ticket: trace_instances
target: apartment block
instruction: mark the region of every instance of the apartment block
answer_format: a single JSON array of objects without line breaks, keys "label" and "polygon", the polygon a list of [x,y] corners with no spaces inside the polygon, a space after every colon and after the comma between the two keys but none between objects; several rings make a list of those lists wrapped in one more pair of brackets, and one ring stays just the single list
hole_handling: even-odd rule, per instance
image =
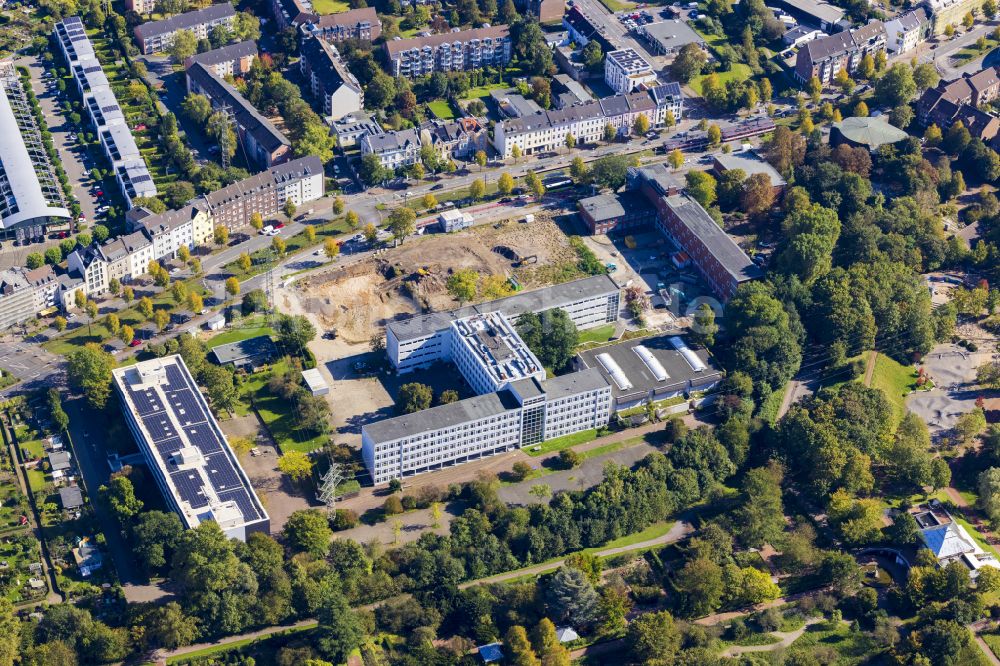
[{"label": "apartment block", "polygon": [[372,154],[378,157],[383,168],[393,170],[406,167],[419,161],[421,145],[419,136],[413,128],[380,134],[369,134],[361,138],[360,143],[362,155]]},{"label": "apartment block", "polygon": [[55,33],[57,42],[81,94],[86,113],[111,164],[118,184],[129,208],[136,197],[153,197],[157,195],[157,189],[134,139],[124,114],[95,54],[93,47],[79,17],[70,17],[56,24]]},{"label": "apartment block", "polygon": [[550,110],[501,121],[495,126],[493,142],[495,149],[506,158],[511,157],[515,144],[526,155],[556,151],[564,148],[567,134],[572,134],[578,144],[590,144],[603,140],[605,127],[610,124],[618,134],[624,136],[630,134],[637,118],[644,114],[651,127],[661,126],[665,121],[667,109],[671,111],[676,121],[682,116],[683,100],[678,84],[674,83],[624,95],[616,95],[557,110]]},{"label": "apartment block", "polygon": [[916,114],[919,121],[925,125],[936,123],[943,129],[949,128],[959,114],[965,111],[964,107],[975,109],[992,101],[1000,94],[1000,68],[991,67],[972,74],[966,74],[959,78],[949,81],[942,81],[934,88],[925,91],[918,100],[916,106]]},{"label": "apartment block", "polygon": [[305,34],[333,43],[337,43],[349,39],[368,41],[375,41],[381,34],[381,22],[374,7],[365,7],[333,14],[308,16],[302,24],[301,30]]},{"label": "apartment block", "polygon": [[438,120],[432,120],[421,125],[419,135],[421,147],[430,145],[441,160],[456,159],[470,159],[479,151],[486,151],[489,142],[488,131],[483,122],[476,118],[464,117],[452,121]]},{"label": "apartment block", "polygon": [[896,54],[904,54],[914,50],[920,43],[928,38],[931,27],[930,18],[927,9],[922,6],[899,15],[885,23],[887,38],[887,48],[889,52]]},{"label": "apartment block", "polygon": [[886,50],[887,37],[884,24],[880,21],[874,20],[861,28],[837,33],[808,42],[796,53],[795,76],[801,83],[806,83],[813,77],[817,77],[823,85],[830,85],[839,71],[844,68],[851,75],[857,70],[865,55],[875,55]]},{"label": "apartment block", "polygon": [[364,104],[364,92],[360,84],[344,63],[335,47],[324,40],[312,38],[304,40],[300,48],[300,71],[308,83],[312,96],[322,102],[323,114],[330,123],[363,110]]},{"label": "apartment block", "polygon": [[396,39],[386,42],[385,46],[388,63],[388,70],[391,75],[413,78],[437,72],[466,71],[489,67],[502,67],[509,63],[511,58],[511,42],[508,25],[493,26],[404,39]]},{"label": "apartment block", "polygon": [[206,211],[215,226],[223,226],[232,231],[248,226],[253,213],[259,213],[265,219],[275,219],[287,199],[300,206],[320,198],[324,195],[325,182],[322,162],[316,156],[308,156],[286,162],[266,171],[197,198],[192,201],[193,205]]},{"label": "apartment block", "polygon": [[206,210],[192,205],[188,205],[178,210],[170,210],[163,213],[146,216],[131,223],[132,231],[142,230],[152,241],[154,259],[159,260],[174,258],[182,246],[192,250],[198,243],[195,239],[195,219],[199,220],[198,225],[201,229],[201,244],[205,244],[208,239],[204,237],[205,220],[211,220]]},{"label": "apartment block", "polygon": [[237,77],[247,74],[258,54],[257,45],[252,39],[193,55],[185,60],[185,70],[197,63],[200,64],[220,78],[224,78],[230,76]]},{"label": "apartment block", "polygon": [[956,27],[961,25],[966,14],[970,13],[977,14],[981,13],[982,3],[978,0],[925,0],[922,4],[927,8],[930,14],[932,35],[939,36],[945,33],[949,25]]},{"label": "apartment block", "polygon": [[632,48],[626,48],[605,54],[604,80],[612,90],[620,94],[630,93],[638,89],[655,85],[657,81],[657,76],[650,64]]},{"label": "apartment block", "polygon": [[232,28],[235,17],[235,10],[229,2],[210,5],[205,8],[173,16],[166,19],[144,23],[134,28],[134,34],[141,52],[146,55],[165,51],[172,46],[177,33],[182,30],[187,30],[193,33],[197,39],[207,39],[212,29],[218,26]]},{"label": "apartment block", "polygon": [[187,70],[187,89],[189,93],[202,94],[210,100],[213,110],[222,110],[230,115],[233,120],[239,140],[248,160],[262,168],[269,168],[291,158],[291,145],[286,136],[281,132],[230,84],[201,63],[194,63]]}]

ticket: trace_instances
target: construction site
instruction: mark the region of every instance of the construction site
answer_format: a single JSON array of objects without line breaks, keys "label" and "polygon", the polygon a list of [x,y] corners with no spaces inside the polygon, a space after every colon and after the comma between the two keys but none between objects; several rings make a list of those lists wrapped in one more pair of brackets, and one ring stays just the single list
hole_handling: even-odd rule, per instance
[{"label": "construction site", "polygon": [[386,321],[422,312],[445,310],[463,305],[448,292],[448,278],[457,271],[472,270],[480,276],[477,300],[489,300],[520,289],[533,289],[583,276],[577,268],[578,256],[568,237],[550,215],[540,213],[529,223],[508,220],[474,227],[456,233],[429,235],[408,240],[399,247],[388,249],[377,256],[333,272],[303,280],[296,284],[296,293],[304,310],[314,314],[322,327],[335,330],[345,343],[366,343],[375,335],[381,335]]}]

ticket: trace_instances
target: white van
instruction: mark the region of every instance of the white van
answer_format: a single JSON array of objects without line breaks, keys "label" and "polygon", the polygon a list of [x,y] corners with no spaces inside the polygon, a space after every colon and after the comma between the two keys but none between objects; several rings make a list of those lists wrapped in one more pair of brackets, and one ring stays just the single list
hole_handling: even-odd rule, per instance
[{"label": "white van", "polygon": [[273,225],[266,225],[261,229],[259,233],[262,235],[270,235],[273,230]]}]

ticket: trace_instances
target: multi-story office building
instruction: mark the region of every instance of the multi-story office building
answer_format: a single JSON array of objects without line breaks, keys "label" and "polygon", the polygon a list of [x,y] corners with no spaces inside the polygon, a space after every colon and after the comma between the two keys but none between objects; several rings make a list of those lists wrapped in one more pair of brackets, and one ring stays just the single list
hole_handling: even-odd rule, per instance
[{"label": "multi-story office building", "polygon": [[657,83],[657,76],[650,64],[632,48],[618,50],[605,54],[605,64],[604,75],[605,83],[614,91],[620,94],[629,93],[643,87],[651,87]]},{"label": "multi-story office building", "polygon": [[220,110],[230,115],[233,120],[240,144],[248,159],[262,168],[269,168],[291,158],[291,146],[289,140],[247,100],[231,85],[200,63],[193,63],[187,70],[187,89],[189,93],[202,94],[210,100],[213,110]]},{"label": "multi-story office building", "polygon": [[389,358],[395,368],[402,374],[441,361],[450,361],[452,357],[453,322],[473,315],[494,312],[502,313],[507,320],[516,324],[519,316],[526,312],[539,313],[556,308],[565,310],[578,329],[587,329],[617,320],[620,306],[620,288],[609,276],[600,275],[557,285],[451,311],[421,315],[388,323],[386,334],[386,347]]},{"label": "multi-story office building", "polygon": [[17,268],[12,268],[0,272],[0,331],[29,320],[36,315],[38,311],[35,307],[35,292],[27,278],[23,269]]},{"label": "multi-story office building", "polygon": [[477,394],[495,392],[507,383],[530,377],[545,380],[546,372],[541,363],[521,339],[508,319],[500,312],[488,312],[484,314],[475,314],[452,322],[450,335],[452,360]]},{"label": "multi-story office building", "polygon": [[246,40],[194,55],[186,59],[185,64],[186,69],[197,63],[205,67],[218,77],[223,78],[230,76],[237,77],[247,74],[258,54],[257,44],[251,40]]},{"label": "multi-story office building", "polygon": [[248,226],[254,213],[258,213],[265,219],[274,218],[279,214],[286,200],[291,200],[297,207],[323,197],[325,184],[323,166],[318,157],[308,156],[290,161],[195,199],[191,203],[209,214],[215,226],[223,226],[232,231]]},{"label": "multi-story office building", "polygon": [[63,201],[63,193],[54,172],[33,113],[12,62],[0,62],[0,234],[5,234],[17,227],[43,226],[54,220],[68,220],[71,216]]},{"label": "multi-story office building", "polygon": [[172,355],[113,370],[113,377],[127,425],[147,461],[152,476],[171,509],[179,516],[184,527],[190,529],[206,521],[215,521],[228,537],[244,541],[254,532],[269,533],[269,517],[180,355]]},{"label": "multi-story office building", "polygon": [[56,24],[55,35],[61,51],[81,93],[84,106],[104,151],[112,166],[117,181],[128,206],[138,197],[156,197],[157,191],[155,183],[132,135],[124,114],[106,78],[82,23],[79,17],[70,17]]},{"label": "multi-story office building", "polygon": [[866,25],[854,30],[836,33],[806,43],[796,54],[795,77],[804,84],[814,77],[818,78],[823,85],[830,85],[841,68],[849,74],[853,74],[858,69],[865,55],[875,55],[886,50],[886,33],[884,24],[880,21],[874,20]]},{"label": "multi-story office building", "polygon": [[389,41],[385,44],[389,73],[394,76],[413,78],[436,72],[466,71],[488,67],[502,67],[509,63],[511,58],[511,41],[507,25],[498,25],[487,27]]},{"label": "multi-story office building", "polygon": [[232,29],[235,17],[235,10],[229,2],[210,5],[205,8],[173,16],[162,20],[149,22],[136,26],[134,34],[141,52],[146,55],[167,50],[172,46],[177,33],[182,30],[187,30],[193,33],[197,39],[207,39],[213,28],[220,26]]},{"label": "multi-story office building", "polygon": [[309,85],[312,95],[322,103],[323,114],[331,123],[344,117],[363,110],[364,104],[364,92],[360,84],[344,63],[333,45],[321,39],[305,39],[300,48],[300,70]]},{"label": "multi-story office building", "polygon": [[538,443],[553,438],[606,425],[610,417],[611,387],[598,370],[589,369],[542,381],[532,377],[509,382],[500,390],[422,411],[365,425],[362,429],[362,454],[375,485],[382,485],[394,479],[444,468]]}]

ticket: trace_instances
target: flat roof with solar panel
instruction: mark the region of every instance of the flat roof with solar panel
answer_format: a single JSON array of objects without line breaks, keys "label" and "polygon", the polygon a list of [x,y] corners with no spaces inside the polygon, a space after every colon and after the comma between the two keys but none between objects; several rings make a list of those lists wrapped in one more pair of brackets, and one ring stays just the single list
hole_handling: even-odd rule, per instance
[{"label": "flat roof with solar panel", "polygon": [[130,430],[144,453],[154,477],[168,502],[179,515],[186,528],[192,528],[207,520],[215,521],[228,536],[243,540],[254,531],[269,532],[269,519],[246,475],[181,357],[173,355],[114,370],[115,383]]}]

